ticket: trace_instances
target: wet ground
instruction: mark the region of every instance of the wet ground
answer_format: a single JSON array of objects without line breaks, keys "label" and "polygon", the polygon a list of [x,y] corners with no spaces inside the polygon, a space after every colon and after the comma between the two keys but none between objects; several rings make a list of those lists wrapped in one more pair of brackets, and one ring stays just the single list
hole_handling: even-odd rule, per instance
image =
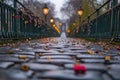
[{"label": "wet ground", "polygon": [[61,34],[63,35],[59,38],[47,38],[35,40],[30,40],[32,41],[27,40],[26,42],[19,42],[16,44],[9,44],[8,46],[0,47],[0,80],[120,80],[120,75],[119,77],[120,69],[120,53],[119,49],[113,47],[107,46],[105,47],[103,43],[96,44],[79,39],[66,38],[65,34]]}]

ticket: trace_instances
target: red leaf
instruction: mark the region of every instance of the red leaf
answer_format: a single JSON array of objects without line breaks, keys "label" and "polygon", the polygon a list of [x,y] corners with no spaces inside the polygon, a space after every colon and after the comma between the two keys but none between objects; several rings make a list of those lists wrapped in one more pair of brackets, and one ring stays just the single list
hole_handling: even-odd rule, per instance
[{"label": "red leaf", "polygon": [[81,73],[79,72],[84,73],[86,72],[86,67],[82,65],[78,64],[76,64],[75,63],[74,68],[75,73]]}]

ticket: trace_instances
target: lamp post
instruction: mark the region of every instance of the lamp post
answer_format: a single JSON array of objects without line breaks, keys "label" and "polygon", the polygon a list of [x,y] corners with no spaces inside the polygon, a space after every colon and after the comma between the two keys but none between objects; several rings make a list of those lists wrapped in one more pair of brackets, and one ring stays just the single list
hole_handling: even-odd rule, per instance
[{"label": "lamp post", "polygon": [[81,22],[81,17],[83,13],[83,9],[80,7],[77,12],[79,17],[79,26]]},{"label": "lamp post", "polygon": [[62,23],[60,23],[60,28],[62,25]]},{"label": "lamp post", "polygon": [[54,20],[51,16],[50,21],[50,23],[53,24],[54,22]]},{"label": "lamp post", "polygon": [[45,15],[45,21],[48,21],[46,20],[46,16],[47,16],[49,12],[49,7],[48,9],[47,4],[45,4],[45,5],[42,10],[43,10],[43,14]]}]

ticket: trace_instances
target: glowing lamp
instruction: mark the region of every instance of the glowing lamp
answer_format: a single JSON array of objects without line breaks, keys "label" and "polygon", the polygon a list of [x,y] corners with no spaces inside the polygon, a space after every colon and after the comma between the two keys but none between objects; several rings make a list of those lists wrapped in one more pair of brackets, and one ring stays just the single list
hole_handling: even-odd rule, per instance
[{"label": "glowing lamp", "polygon": [[80,10],[79,8],[77,12],[79,16],[82,16],[83,12],[83,9],[81,7]]},{"label": "glowing lamp", "polygon": [[45,3],[45,6],[43,8],[43,14],[46,15],[49,13],[49,9]]},{"label": "glowing lamp", "polygon": [[53,23],[54,21],[54,19],[52,17],[50,20],[50,23]]}]

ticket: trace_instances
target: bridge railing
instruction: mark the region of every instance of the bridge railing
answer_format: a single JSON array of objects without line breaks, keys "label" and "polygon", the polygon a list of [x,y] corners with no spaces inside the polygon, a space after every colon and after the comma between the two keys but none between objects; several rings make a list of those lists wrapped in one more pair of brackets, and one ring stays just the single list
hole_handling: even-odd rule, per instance
[{"label": "bridge railing", "polygon": [[[35,16],[34,15],[30,10],[24,7],[25,6],[21,4],[18,0],[14,0],[14,7],[12,7],[2,2],[0,2],[0,39],[11,39],[26,38],[32,38],[47,37],[57,36],[59,35],[57,31],[54,30],[54,29],[41,19],[39,17]],[[18,3],[20,6],[21,7],[17,7]],[[24,8],[24,12],[23,10]]]},{"label": "bridge railing", "polygon": [[[103,14],[100,15],[99,13],[102,8],[109,3],[110,3],[111,0],[109,0],[94,12],[87,17],[87,18],[79,28],[79,30],[75,29],[70,33],[71,36],[74,37],[72,36],[77,37],[88,38],[103,39],[110,39],[117,38],[117,40],[120,36],[120,4],[118,4],[113,7]],[[93,15],[95,15],[97,16],[93,19],[92,20]]]}]

